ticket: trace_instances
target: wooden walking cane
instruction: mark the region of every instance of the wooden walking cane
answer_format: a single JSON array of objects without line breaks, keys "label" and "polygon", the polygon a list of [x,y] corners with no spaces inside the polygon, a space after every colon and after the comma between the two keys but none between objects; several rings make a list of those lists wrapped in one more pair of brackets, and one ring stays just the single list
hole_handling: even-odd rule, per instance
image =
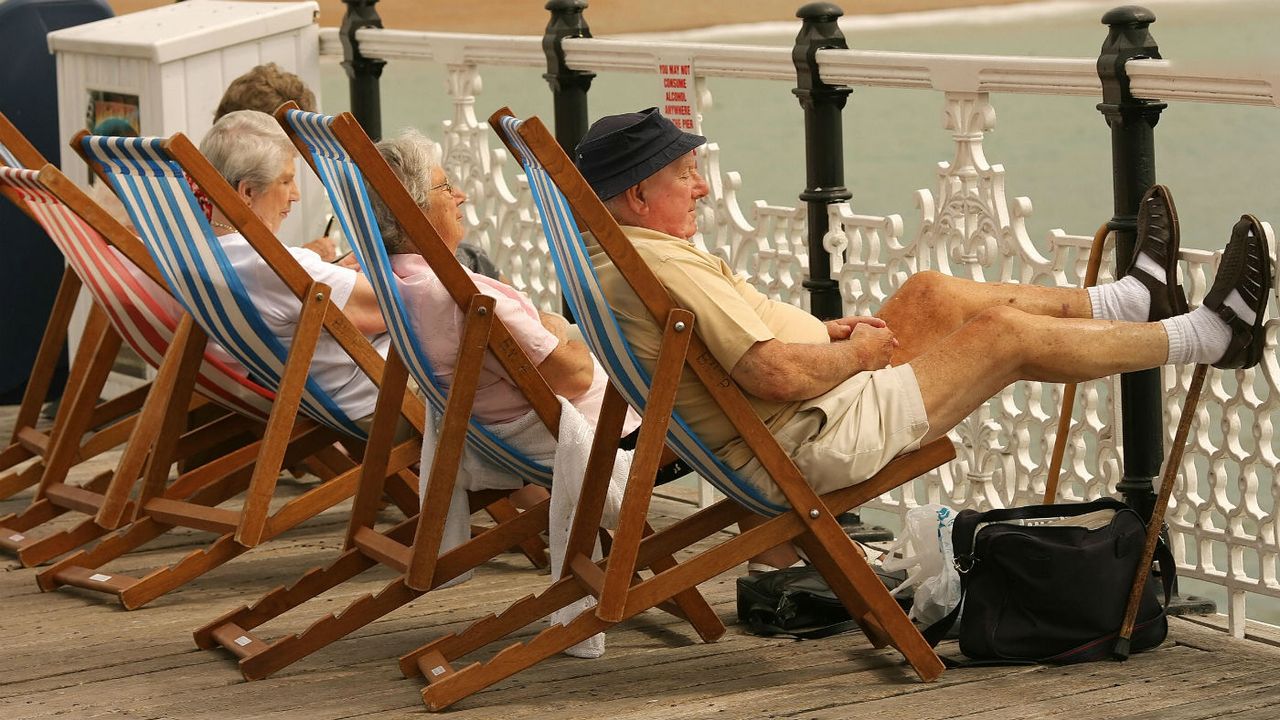
[{"label": "wooden walking cane", "polygon": [[[1068,383],[1064,385],[1063,402],[1046,482],[1043,504],[1052,504],[1056,499],[1059,479],[1066,441],[1070,427],[1077,387],[1077,383]],[[1110,230],[1108,223],[1103,223],[1095,234],[1088,258],[1083,288],[1089,288],[1096,284],[1102,258],[1102,250]]]},{"label": "wooden walking cane", "polygon": [[1190,427],[1199,399],[1208,368],[1207,364],[1196,365],[1171,450],[1165,466],[1151,518],[1148,522],[1145,545],[1133,580],[1123,621],[1113,653],[1118,660],[1127,659],[1130,653],[1130,643],[1141,598],[1159,538],[1175,478],[1183,456]]}]

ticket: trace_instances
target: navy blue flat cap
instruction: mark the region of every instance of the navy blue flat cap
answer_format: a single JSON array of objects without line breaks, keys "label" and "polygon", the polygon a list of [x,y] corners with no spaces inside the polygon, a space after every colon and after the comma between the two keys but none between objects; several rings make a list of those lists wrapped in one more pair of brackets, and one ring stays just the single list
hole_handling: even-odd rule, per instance
[{"label": "navy blue flat cap", "polygon": [[650,176],[688,152],[706,143],[706,137],[681,131],[669,120],[659,113],[655,106],[639,112],[606,116],[593,123],[575,150],[575,164],[601,200],[608,200]]}]

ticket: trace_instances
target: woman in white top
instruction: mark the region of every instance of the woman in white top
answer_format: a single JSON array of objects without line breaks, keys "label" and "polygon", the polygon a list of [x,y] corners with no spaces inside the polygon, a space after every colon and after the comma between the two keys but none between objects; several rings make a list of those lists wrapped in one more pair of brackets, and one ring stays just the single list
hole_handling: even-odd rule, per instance
[{"label": "woman in white top", "polygon": [[[201,142],[199,149],[273,234],[278,229],[300,197],[296,182],[298,153],[283,131],[269,114],[248,110],[229,113],[216,122]],[[288,348],[300,317],[301,303],[222,213],[215,206],[210,221],[231,264],[274,335]],[[311,250],[289,246],[288,251],[314,280],[330,285],[332,301],[385,357],[389,344],[386,327],[368,280],[354,269],[326,262]],[[378,389],[332,337],[322,332],[311,363],[311,376],[349,418],[358,422],[372,417]]]}]

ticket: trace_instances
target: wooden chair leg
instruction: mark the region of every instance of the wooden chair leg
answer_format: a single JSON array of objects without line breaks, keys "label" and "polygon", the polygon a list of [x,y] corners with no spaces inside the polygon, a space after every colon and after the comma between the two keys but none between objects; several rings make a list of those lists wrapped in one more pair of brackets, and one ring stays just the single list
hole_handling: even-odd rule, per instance
[{"label": "wooden chair leg", "polygon": [[48,393],[61,351],[66,342],[70,319],[82,284],[78,277],[69,266],[64,271],[46,326],[18,412],[14,420],[15,424],[12,439],[16,442],[20,428],[35,426]]},{"label": "wooden chair leg", "polygon": [[644,532],[654,481],[665,444],[667,426],[673,410],[681,372],[693,332],[694,315],[686,310],[673,310],[668,316],[647,402],[645,418],[654,422],[642,423],[632,467],[621,507],[618,530],[614,534],[614,545],[607,562],[604,584],[595,613],[603,619],[614,622],[620,621],[631,579],[636,569],[636,555]]},{"label": "wooden chair leg", "polygon": [[453,378],[443,418],[437,436],[437,444],[415,536],[410,566],[406,574],[406,585],[422,592],[431,587],[437,558],[443,538],[444,526],[462,455],[481,368],[490,333],[494,299],[477,293],[471,299],[467,309]]},{"label": "wooden chair leg", "polygon": [[[35,428],[42,408],[47,396],[62,349],[65,344],[71,315],[82,284],[78,277],[69,266],[64,271],[46,326],[15,420],[10,444],[20,448],[19,433],[24,428]],[[19,461],[31,456],[30,452],[6,457],[0,467],[7,468]],[[72,365],[72,373],[84,371]]]},{"label": "wooden chair leg", "polygon": [[198,373],[203,360],[203,351],[209,339],[190,315],[184,315],[175,333],[174,343],[182,343],[191,351],[183,353],[169,391],[170,397],[158,431],[154,438],[143,476],[136,507],[142,507],[151,499],[162,494],[172,466],[176,460],[178,442],[186,430],[188,414],[185,410],[194,392]]},{"label": "wooden chair leg", "polygon": [[279,387],[263,438],[263,449],[241,512],[240,524],[235,535],[237,542],[249,547],[255,546],[264,540],[270,502],[274,494],[288,438],[297,416],[305,381],[329,304],[329,289],[321,283],[312,283],[303,297],[307,298],[301,310],[298,325],[293,336]]},{"label": "wooden chair leg", "polygon": [[[397,351],[393,347],[388,353],[368,439],[363,454],[360,484],[349,519],[343,548],[352,548],[353,537],[360,528],[370,528],[374,526],[387,479],[390,452],[408,379],[408,371]],[[419,508],[415,507],[411,515],[416,515]]]},{"label": "wooden chair leg", "polygon": [[569,567],[570,559],[579,556],[592,557],[599,529],[602,524],[603,512],[609,490],[621,433],[628,408],[626,401],[611,383],[606,389],[585,471],[580,495],[576,504],[565,552],[565,565]]},{"label": "wooden chair leg", "polygon": [[141,475],[151,448],[159,434],[167,416],[172,413],[185,414],[189,399],[176,397],[175,390],[185,368],[197,362],[203,357],[204,344],[197,341],[192,318],[184,316],[166,353],[130,439],[117,465],[116,472],[96,516],[97,522],[105,528],[117,528],[121,526],[132,489]]},{"label": "wooden chair leg", "polygon": [[584,612],[566,626],[553,625],[526,642],[514,644],[500,651],[488,662],[474,664],[456,671],[446,665],[432,663],[436,660],[430,655],[419,656],[420,670],[430,682],[422,691],[422,697],[428,709],[435,711],[441,710],[458,701],[595,635],[608,629],[613,623],[602,620],[592,612]]},{"label": "wooden chair leg", "polygon": [[76,367],[83,369],[73,381],[69,383],[58,411],[53,431],[50,436],[50,448],[43,461],[44,470],[35,497],[40,498],[51,485],[62,482],[77,461],[83,436],[89,430],[93,411],[122,341],[111,327],[104,312],[95,305],[90,313],[77,355]]},{"label": "wooden chair leg", "polygon": [[[520,551],[531,563],[534,567],[539,569],[548,567],[549,561],[545,544],[539,537],[531,537],[521,543],[518,547]],[[501,524],[509,521],[518,516],[520,512],[509,498],[504,497],[484,507],[485,512],[497,523]]]}]

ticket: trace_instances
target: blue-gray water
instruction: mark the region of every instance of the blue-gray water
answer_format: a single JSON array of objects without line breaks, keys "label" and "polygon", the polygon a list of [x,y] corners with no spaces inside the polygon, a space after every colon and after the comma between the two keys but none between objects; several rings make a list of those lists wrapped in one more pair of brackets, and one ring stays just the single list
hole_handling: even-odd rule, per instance
[{"label": "blue-gray water", "polygon": [[[1172,187],[1188,247],[1218,248],[1238,215],[1250,211],[1280,228],[1280,189],[1272,177],[1280,164],[1280,109],[1173,102],[1163,114],[1155,132],[1157,180]],[[1005,165],[1008,197],[1029,196],[1035,205],[1027,230],[1038,243],[1051,227],[1086,235],[1112,215],[1110,133],[1092,99],[996,94],[991,97],[998,121],[983,143],[988,161]],[[912,196],[917,188],[934,188],[936,162],[951,159],[955,144],[942,125],[943,97],[932,91],[855,89],[844,114],[846,179],[857,213],[903,215],[909,239],[920,225]],[[924,17],[926,21],[851,18],[844,27],[850,48],[945,53],[1095,57],[1107,32],[1099,20],[1109,5],[1084,2],[1061,2],[1048,9],[1037,6]],[[723,168],[742,174],[741,204],[761,199],[774,204],[795,205],[804,177],[801,111],[785,82],[713,79],[709,83],[715,104],[704,111],[703,130],[722,148]],[[1184,61],[1196,69],[1251,69],[1280,79],[1280,3],[1273,0],[1149,0],[1157,19],[1150,29],[1166,59]],[[389,62],[382,83],[384,132],[411,125],[438,137],[440,121],[452,115],[442,68],[423,62]],[[519,115],[551,116],[551,98],[538,69],[485,68],[476,112],[481,118],[507,104]],[[658,88],[654,77],[625,73],[600,73],[590,91],[591,117],[658,104]],[[335,63],[324,64],[322,105],[329,113],[347,109],[346,79]],[[772,33],[717,34],[715,41],[790,46],[799,24]],[[1280,625],[1280,601],[1250,598],[1249,617]],[[1225,593],[1215,586],[1186,581],[1184,590],[1213,597],[1224,611]]]},{"label": "blue-gray water", "polygon": [[[1188,247],[1217,248],[1242,211],[1280,225],[1280,193],[1271,177],[1280,163],[1280,112],[1273,108],[1174,103],[1163,114],[1155,132],[1157,177],[1174,191]],[[1097,99],[993,94],[997,123],[984,142],[988,161],[1005,165],[1009,197],[1029,196],[1035,205],[1027,230],[1036,241],[1054,227],[1087,235],[1112,214],[1109,130],[1095,107]],[[844,113],[846,179],[857,213],[902,215],[910,238],[919,224],[912,194],[919,188],[934,188],[935,163],[952,158],[953,142],[942,126],[943,99],[939,92],[856,88]],[[801,111],[786,82],[714,79],[708,81],[715,103],[704,111],[703,131],[721,145],[724,168],[742,173],[742,204],[758,199],[794,206],[804,178]],[[853,17],[845,30],[851,48],[926,52],[1095,57],[1107,31],[1099,20],[1108,5],[1062,2],[1063,12],[1045,16],[1043,8],[1011,9],[1006,13],[980,12],[1010,18],[980,23],[861,28],[867,22]],[[1272,0],[1152,1],[1146,3],[1158,17],[1151,29],[1165,58],[1194,63],[1194,67],[1257,68],[1280,73],[1280,4]],[[442,69],[424,62],[389,62],[383,81],[384,131],[412,125],[438,135],[438,122],[450,114]],[[508,104],[518,115],[551,116],[550,94],[536,69],[482,68],[485,87],[476,104],[479,117]],[[589,92],[592,117],[656,104],[658,92],[654,78],[630,73],[600,73]],[[325,64],[323,100],[328,111],[347,107],[345,76],[336,65]],[[794,28],[770,36],[744,35],[735,40],[753,44],[790,45]]]}]

